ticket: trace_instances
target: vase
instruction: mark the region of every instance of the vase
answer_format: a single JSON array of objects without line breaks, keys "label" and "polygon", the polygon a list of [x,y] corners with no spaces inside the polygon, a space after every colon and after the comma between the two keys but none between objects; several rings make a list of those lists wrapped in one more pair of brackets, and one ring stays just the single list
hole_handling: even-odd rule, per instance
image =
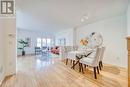
[{"label": "vase", "polygon": [[25,56],[25,51],[22,51],[22,56]]}]

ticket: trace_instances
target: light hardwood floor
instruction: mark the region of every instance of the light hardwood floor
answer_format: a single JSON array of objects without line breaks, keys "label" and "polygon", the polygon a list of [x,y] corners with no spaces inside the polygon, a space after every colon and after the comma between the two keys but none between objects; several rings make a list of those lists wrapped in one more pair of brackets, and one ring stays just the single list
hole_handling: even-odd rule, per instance
[{"label": "light hardwood floor", "polygon": [[98,76],[98,78],[96,81],[93,76],[93,71],[92,73],[91,68],[85,70],[85,74],[79,73],[77,68],[74,70],[70,68],[71,66],[72,65],[67,65],[66,67],[65,63],[58,58],[45,58],[33,56],[27,56],[25,57],[18,57],[18,63],[17,69],[18,67],[17,74],[12,76],[11,76],[7,78],[6,79],[3,84],[2,87],[128,87],[127,76],[126,69],[109,65],[105,65],[103,69]]}]

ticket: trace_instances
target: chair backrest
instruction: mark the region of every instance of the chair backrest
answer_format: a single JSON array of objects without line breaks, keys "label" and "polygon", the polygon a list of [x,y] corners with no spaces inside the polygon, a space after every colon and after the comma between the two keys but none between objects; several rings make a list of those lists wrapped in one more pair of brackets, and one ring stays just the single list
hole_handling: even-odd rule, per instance
[{"label": "chair backrest", "polygon": [[104,52],[106,48],[104,47],[103,46],[101,52],[100,57],[100,61],[102,61],[103,60]]},{"label": "chair backrest", "polygon": [[68,54],[68,51],[69,53],[72,49],[72,46],[60,46],[60,57],[63,58],[67,58]]},{"label": "chair backrest", "polygon": [[100,60],[100,56],[102,48],[101,47],[96,49],[96,53],[95,57],[93,61],[93,66],[98,66]]}]

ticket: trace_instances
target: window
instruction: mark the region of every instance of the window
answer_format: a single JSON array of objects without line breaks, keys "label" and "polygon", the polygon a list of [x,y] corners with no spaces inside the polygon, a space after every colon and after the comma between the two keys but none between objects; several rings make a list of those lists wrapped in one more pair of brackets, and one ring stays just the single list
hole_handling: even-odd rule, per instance
[{"label": "window", "polygon": [[47,38],[47,46],[51,46],[51,39],[49,38]]},{"label": "window", "polygon": [[42,38],[37,38],[37,47],[41,47],[42,46],[41,39]]},{"label": "window", "polygon": [[47,42],[46,38],[43,38],[42,41],[42,46],[47,46]]},{"label": "window", "polygon": [[54,39],[51,39],[51,45],[54,46],[55,44],[55,43]]},{"label": "window", "polygon": [[37,47],[48,46],[52,46],[54,43],[52,39],[48,38],[37,38]]}]

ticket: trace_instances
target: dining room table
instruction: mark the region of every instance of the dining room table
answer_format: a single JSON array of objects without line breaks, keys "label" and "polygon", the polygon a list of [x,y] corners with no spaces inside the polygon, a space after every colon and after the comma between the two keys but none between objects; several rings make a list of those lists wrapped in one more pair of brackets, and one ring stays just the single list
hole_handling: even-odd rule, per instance
[{"label": "dining room table", "polygon": [[71,59],[75,61],[76,62],[72,65],[71,69],[72,67],[74,69],[77,64],[79,64],[80,59],[85,58],[83,57],[87,57],[93,52],[92,48],[91,50],[89,49],[85,51],[78,50],[76,51],[72,51],[68,53],[69,59]]}]

